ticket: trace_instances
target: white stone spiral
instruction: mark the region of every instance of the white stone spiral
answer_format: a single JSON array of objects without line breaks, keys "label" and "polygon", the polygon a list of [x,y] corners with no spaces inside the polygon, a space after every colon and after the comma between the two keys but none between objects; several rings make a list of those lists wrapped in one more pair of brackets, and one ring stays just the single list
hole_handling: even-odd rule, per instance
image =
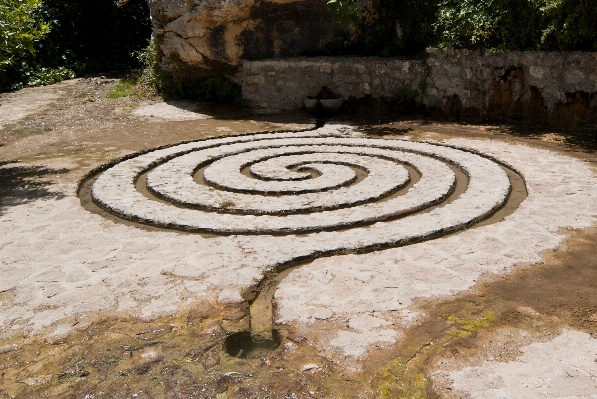
[{"label": "white stone spiral", "polygon": [[[191,142],[153,151],[121,162],[101,173],[93,185],[92,194],[94,201],[103,208],[122,217],[158,226],[205,232],[239,234],[301,233],[353,229],[369,226],[381,235],[374,241],[380,244],[423,237],[464,227],[491,214],[507,200],[511,188],[507,173],[495,161],[467,151],[431,143],[347,137],[332,132],[325,135],[313,132],[256,134]],[[454,167],[461,170],[468,178],[468,184],[464,192],[444,204],[456,185]],[[139,178],[144,179],[145,186],[157,199],[137,190],[136,183]],[[405,231],[410,223],[412,235]]]}]

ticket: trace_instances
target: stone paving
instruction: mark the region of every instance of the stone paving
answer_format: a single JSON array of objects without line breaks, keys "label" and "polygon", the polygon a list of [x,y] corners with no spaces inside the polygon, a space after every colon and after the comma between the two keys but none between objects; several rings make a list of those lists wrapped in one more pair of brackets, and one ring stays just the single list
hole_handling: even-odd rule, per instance
[{"label": "stone paving", "polygon": [[[244,136],[193,142],[154,151],[124,161],[103,172],[93,186],[93,196],[105,207],[124,216],[158,224],[229,234],[210,237],[164,230],[150,231],[109,221],[82,208],[74,194],[9,207],[0,217],[1,228],[12,233],[0,241],[0,292],[11,292],[0,302],[0,329],[5,336],[20,331],[65,334],[73,327],[73,320],[107,310],[124,312],[147,319],[177,312],[200,301],[241,302],[243,290],[263,279],[263,272],[301,257],[345,251],[346,255],[320,258],[295,270],[282,281],[275,294],[277,322],[313,328],[324,322],[336,323],[337,328],[315,344],[324,350],[352,358],[364,358],[372,346],[393,344],[400,339],[402,329],[418,317],[416,299],[441,297],[471,288],[483,276],[503,273],[517,265],[541,262],[544,251],[555,249],[576,229],[591,227],[597,222],[597,177],[590,165],[578,159],[534,147],[494,140],[453,139],[437,143],[362,138],[359,132],[347,126],[331,125],[317,131]],[[490,214],[505,201],[512,185],[498,160],[512,167],[525,179],[528,195],[516,211],[502,220],[431,240],[365,254],[353,253],[359,249],[404,244],[459,226]],[[466,191],[446,202],[456,178],[449,165],[455,165],[467,173]],[[153,201],[135,189],[135,178],[152,167],[146,178],[149,189],[172,202]],[[416,177],[405,165],[417,170],[421,177],[404,195],[392,196]],[[195,184],[192,175],[200,164],[202,174],[212,185]],[[355,182],[355,171],[346,163],[365,170],[365,177]],[[470,149],[494,158],[489,158],[457,148]],[[389,218],[414,209],[416,213]],[[278,191],[299,194],[268,195]]]},{"label": "stone paving", "polygon": [[[342,249],[361,249],[367,246],[404,243],[459,226],[467,225],[490,213],[504,202],[510,189],[507,174],[495,163],[480,156],[452,148],[425,143],[355,138],[324,137],[336,133],[337,127],[331,126],[314,132],[266,134],[220,139],[184,144],[148,153],[122,162],[102,173],[93,186],[93,199],[104,208],[121,216],[161,226],[173,226],[189,230],[234,233],[266,233],[316,231],[327,228],[350,227],[356,224],[380,222],[373,226],[326,234],[325,241],[316,236],[301,239],[301,244],[320,252]],[[238,215],[230,211],[247,210],[246,206],[236,207],[237,203],[245,204],[249,201],[260,206],[262,212],[272,211],[267,208],[270,198],[260,194],[301,194],[312,191],[319,193],[324,191],[333,209],[355,202],[362,202],[365,194],[380,193],[372,199],[381,199],[383,194],[394,191],[407,181],[405,171],[396,173],[397,166],[388,168],[388,161],[370,165],[373,159],[362,154],[405,162],[418,168],[423,177],[404,195],[381,202],[372,202],[345,208],[290,215]],[[304,165],[320,171],[321,176],[313,179],[294,180],[305,176],[299,173],[285,173],[293,180],[281,180],[280,172],[272,176],[267,167],[275,166],[279,172],[283,164],[262,164],[258,172],[276,180],[251,179],[239,172],[246,166],[257,167],[259,161],[297,152],[307,153]],[[431,156],[457,164],[469,177],[468,190],[452,203],[427,213],[410,216],[391,222],[383,222],[386,218],[421,210],[446,198],[455,182],[454,173]],[[202,209],[187,209],[151,200],[135,189],[136,178],[156,164],[164,164],[148,176],[147,183],[152,192],[186,205],[196,205],[221,212],[208,212]],[[348,165],[311,163],[323,159],[366,167],[370,175],[362,182],[347,189],[330,191],[353,182],[356,174]],[[214,163],[205,169],[203,176],[208,185],[194,184],[193,171],[214,159]],[[281,197],[282,210],[295,210],[287,197]],[[258,197],[228,196],[229,192],[256,193]],[[300,161],[300,155],[286,160],[291,167]],[[318,200],[314,195],[306,198],[309,202]],[[357,199],[347,196],[357,190]],[[222,210],[225,199],[228,205]],[[304,204],[304,197],[298,200]]]},{"label": "stone paving", "polygon": [[[502,200],[508,186],[507,179],[495,163],[470,153],[419,143],[384,140],[384,145],[402,148],[422,148],[472,159],[479,174],[476,180],[473,168],[467,193],[448,205],[429,212],[412,215],[394,221],[340,231],[318,232],[304,236],[234,235],[208,239],[169,232],[149,232],[108,222],[81,209],[76,198],[44,201],[30,206],[24,219],[13,218],[10,211],[2,218],[3,227],[15,233],[2,244],[2,264],[18,266],[3,269],[0,290],[15,289],[17,312],[2,312],[2,326],[18,328],[49,324],[69,314],[115,307],[120,310],[137,309],[148,316],[178,309],[186,303],[185,298],[216,294],[221,300],[242,300],[238,292],[261,278],[261,270],[319,251],[352,249],[389,241],[388,234],[396,241],[468,221],[475,216],[488,212]],[[515,166],[524,175],[530,195],[517,212],[502,222],[420,244],[359,256],[353,261],[344,256],[320,259],[292,273],[279,287],[280,320],[309,320],[312,310],[320,306],[364,312],[407,308],[411,298],[448,293],[468,287],[483,273],[500,271],[521,262],[538,262],[542,250],[556,247],[566,235],[558,229],[588,227],[594,223],[597,198],[594,173],[586,165],[575,159],[525,146],[489,141],[451,140],[450,144],[472,148],[494,156]],[[144,164],[137,158],[116,165],[125,166],[121,186],[111,194],[114,201],[128,201],[126,194],[145,204],[164,205],[145,198],[134,189],[133,178],[157,157],[154,151]],[[335,275],[359,295],[345,299],[333,298],[319,290],[324,287],[329,292],[347,289],[343,282],[336,288]],[[204,214],[224,218],[232,224],[237,216],[241,227],[248,224],[244,216],[202,212],[200,217],[184,219],[186,225],[194,219],[205,224]],[[477,214],[446,212],[471,198],[485,202],[461,209],[474,209]],[[435,177],[428,187],[416,196],[414,204],[422,203],[438,184]],[[57,307],[45,312],[49,319],[33,317],[33,310],[43,303]],[[40,250],[24,252],[12,249],[26,245],[27,238],[38,241],[33,246]],[[322,281],[315,277],[334,265],[342,265],[340,274],[335,270]],[[77,294],[96,285],[100,300]],[[454,177],[445,170],[439,175],[445,178],[440,194],[452,183]],[[197,211],[166,205],[164,210],[191,214]],[[44,237],[26,235],[34,226],[45,232]],[[55,224],[51,221],[69,212],[71,219]],[[380,288],[378,284],[396,286],[391,292]],[[477,190],[490,190],[491,196],[479,196]],[[129,207],[131,212],[142,212],[144,207]],[[365,219],[360,212],[355,214],[356,222]],[[494,168],[490,175],[482,171],[484,167]],[[164,217],[156,207],[155,217]],[[129,272],[139,278],[128,280]],[[137,280],[148,279],[141,287]],[[139,161],[133,170],[127,166]],[[191,149],[198,143],[184,145]],[[426,157],[431,166],[436,161]],[[181,151],[172,147],[165,151]],[[156,251],[165,254],[156,258]],[[212,225],[219,229],[216,219]]]},{"label": "stone paving", "polygon": [[349,321],[348,329],[331,335],[328,345],[339,348],[347,355],[362,356],[367,352],[362,342],[372,342],[375,336],[385,343],[392,330],[382,323],[358,329],[350,328],[350,320],[363,314],[370,314],[401,327],[408,326],[417,315],[412,310],[416,299],[449,295],[472,287],[481,277],[501,273],[519,264],[541,263],[543,251],[556,248],[569,233],[571,228],[586,228],[595,224],[597,216],[597,183],[595,173],[584,162],[548,151],[525,146],[487,140],[451,139],[446,143],[476,150],[516,166],[525,179],[529,196],[516,211],[500,222],[467,230],[456,234],[425,242],[364,255],[347,255],[318,259],[292,272],[279,286],[275,296],[278,306],[277,321],[281,323],[297,321],[313,323],[319,319]]},{"label": "stone paving", "polygon": [[574,398],[593,399],[597,397],[597,341],[586,333],[566,329],[554,339],[547,342],[532,343],[521,348],[521,355],[515,360],[506,362],[490,358],[475,366],[455,367],[445,360],[441,361],[436,372],[431,374],[432,378],[446,387],[451,391],[451,397],[460,397],[488,399],[510,398],[515,397],[532,399],[549,398]]},{"label": "stone paving", "polygon": [[[389,194],[406,184],[410,179],[406,169],[386,160],[347,154],[324,153],[281,156],[252,165],[250,169],[254,176],[264,180],[282,180],[287,176],[287,180],[311,177],[309,171],[291,172],[282,165],[274,164],[281,162],[316,171],[327,178],[321,178],[322,187],[316,190],[314,181],[309,188],[307,184],[304,191],[317,191],[312,193],[298,194],[282,196],[264,196],[265,187],[261,189],[262,195],[249,195],[237,192],[233,189],[225,192],[197,184],[185,176],[191,176],[194,169],[192,164],[185,170],[173,170],[172,166],[160,166],[148,175],[147,184],[152,192],[174,202],[214,210],[221,210],[222,197],[233,203],[227,207],[227,211],[259,213],[283,213],[321,209],[331,209],[373,200]],[[236,182],[230,182],[231,178],[223,175],[223,171],[214,171],[216,164],[205,171],[204,177],[212,186],[237,187],[254,180],[238,176],[242,165],[236,165]],[[357,174],[353,169],[340,165],[344,162],[366,169],[369,175],[357,186],[342,187],[342,185],[357,180]],[[273,192],[287,191],[289,187],[281,187],[281,182],[274,185]],[[173,172],[181,176],[176,179],[172,178]],[[226,182],[217,182],[221,178],[225,178]],[[263,181],[263,186],[267,185],[268,181]],[[337,164],[323,163],[332,161]],[[224,165],[225,171],[230,165]],[[303,163],[308,159],[311,163]],[[295,186],[294,190],[302,190]]]}]

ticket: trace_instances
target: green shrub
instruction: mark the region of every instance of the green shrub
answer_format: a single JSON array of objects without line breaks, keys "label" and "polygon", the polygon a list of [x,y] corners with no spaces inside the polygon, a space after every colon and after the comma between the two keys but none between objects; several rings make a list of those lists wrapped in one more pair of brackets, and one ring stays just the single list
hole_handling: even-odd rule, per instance
[{"label": "green shrub", "polygon": [[436,22],[434,26],[439,36],[439,48],[487,48],[503,50],[510,49],[518,50],[535,48],[541,39],[541,14],[536,6],[530,0],[445,0],[440,3]]},{"label": "green shrub", "polygon": [[154,39],[144,50],[135,52],[135,56],[137,57],[142,67],[138,72],[122,80],[113,87],[112,91],[108,94],[108,98],[134,97],[143,98],[158,94],[167,99],[177,98],[218,103],[242,103],[240,86],[226,78],[222,76],[216,76],[194,83],[175,83],[170,76],[159,68],[158,61],[158,45]]},{"label": "green shrub", "polygon": [[50,30],[49,25],[42,20],[39,13],[41,5],[41,0],[0,0],[0,71],[4,70],[19,64],[21,60],[35,53],[35,44],[48,34]]},{"label": "green shrub", "polygon": [[135,52],[144,48],[151,34],[151,26],[148,6],[146,0],[115,1],[111,0],[42,0],[0,0],[0,91],[17,89],[23,86],[53,83],[85,73],[102,72],[137,68],[142,66]]},{"label": "green shrub", "polygon": [[141,99],[156,95],[162,91],[160,79],[161,73],[157,63],[157,46],[155,41],[150,41],[150,44],[142,50],[136,51],[132,54],[137,60],[141,68],[115,85],[107,96],[109,98],[135,97]]},{"label": "green shrub", "polygon": [[427,47],[505,50],[574,50],[597,51],[597,0],[372,0],[369,6],[359,6],[359,0],[328,0],[336,15],[340,32],[339,38],[322,51],[326,54],[354,54],[388,56],[415,55]]},{"label": "green shrub", "polygon": [[141,50],[134,53],[135,56],[141,66],[141,69],[138,78],[139,83],[147,88],[151,91],[156,92],[156,93],[162,91],[162,78],[161,80],[162,73],[158,64],[158,44],[155,40],[151,40],[148,46]]},{"label": "green shrub", "polygon": [[22,72],[31,71],[30,65],[36,51],[36,46],[50,31],[49,24],[43,21],[41,17],[41,0],[0,0],[0,91],[4,88],[19,88]]},{"label": "green shrub", "polygon": [[373,0],[368,7],[360,7],[358,0],[328,0],[330,5],[337,17],[339,28],[344,32],[340,41],[343,45],[339,46],[334,42],[336,52],[346,54],[373,55],[385,57],[390,56],[411,55],[422,52],[426,47],[435,42],[435,36],[433,28],[437,6],[437,0]]},{"label": "green shrub", "polygon": [[536,0],[543,19],[541,42],[542,47],[550,49],[571,50],[578,50],[593,51],[597,50],[597,0]]},{"label": "green shrub", "polygon": [[75,72],[64,67],[54,68],[45,68],[41,67],[25,74],[28,78],[27,82],[27,86],[33,86],[53,84],[64,80],[71,79],[75,77]]},{"label": "green shrub", "polygon": [[505,50],[597,50],[597,0],[444,0],[440,2],[435,27],[440,48],[460,47]]},{"label": "green shrub", "polygon": [[51,31],[40,45],[38,60],[42,66],[55,68],[63,66],[73,70],[78,74],[125,70],[139,68],[140,64],[134,53],[146,47],[151,35],[151,23],[149,17],[149,9],[146,0],[131,0],[124,2],[117,2],[113,0],[44,0],[43,10],[45,19],[51,22]]}]

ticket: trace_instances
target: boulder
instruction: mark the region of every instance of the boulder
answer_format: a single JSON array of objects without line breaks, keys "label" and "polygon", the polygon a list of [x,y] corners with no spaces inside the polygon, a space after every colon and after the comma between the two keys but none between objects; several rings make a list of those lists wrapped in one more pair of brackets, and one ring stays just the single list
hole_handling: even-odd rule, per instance
[{"label": "boulder", "polygon": [[161,68],[172,76],[176,83],[193,83],[211,76],[224,75],[236,80],[236,75],[240,70],[242,60],[252,60],[303,55],[314,52],[333,38],[335,30],[334,16],[325,0],[276,0],[272,1],[256,0],[149,0],[149,4],[153,26],[153,35],[158,45]]}]

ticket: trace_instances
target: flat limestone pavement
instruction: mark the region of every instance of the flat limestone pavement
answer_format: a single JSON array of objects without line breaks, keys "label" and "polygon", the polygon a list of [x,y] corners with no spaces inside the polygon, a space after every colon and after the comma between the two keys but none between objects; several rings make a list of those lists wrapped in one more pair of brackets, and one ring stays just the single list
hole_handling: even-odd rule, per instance
[{"label": "flat limestone pavement", "polygon": [[[597,341],[588,333],[565,329],[551,340],[523,345],[519,358],[505,362],[490,358],[477,364],[461,367],[453,365],[448,361],[442,359],[432,378],[442,385],[444,392],[450,392],[449,397],[493,398],[518,397],[533,399],[556,397],[561,398],[597,398]],[[501,331],[502,335],[507,332]]]},{"label": "flat limestone pavement", "polygon": [[[331,195],[340,183],[353,190],[366,178],[352,186],[353,176],[344,168],[334,168],[340,158],[328,157],[331,162],[304,180],[306,171],[282,169],[297,165],[298,159],[290,158],[280,164],[264,159],[276,155],[265,152],[243,164],[236,161],[218,166],[228,175],[213,175],[229,191],[246,181],[238,171],[238,165],[250,167],[263,178],[295,177],[297,182],[323,182],[311,196],[297,199],[293,193],[287,203],[273,204],[273,208],[252,204],[250,196],[263,193],[233,193],[236,197],[227,206],[239,211],[279,212],[322,200],[316,215],[331,215],[329,219],[299,214],[293,219],[273,214],[266,221],[248,223],[244,220],[260,220],[256,216],[203,210],[220,204],[212,192],[202,197],[169,187],[168,174],[185,177],[184,187],[193,188],[187,168],[202,159],[187,160],[177,166],[175,162],[209,141],[193,142],[183,149],[171,147],[120,163],[100,175],[94,186],[94,196],[106,209],[159,225],[162,218],[173,212],[169,223],[195,223],[198,230],[210,219],[184,216],[193,210],[221,219],[228,235],[206,236],[164,230],[152,231],[110,221],[81,207],[78,197],[69,195],[10,206],[0,216],[1,230],[12,232],[0,239],[0,292],[10,292],[1,301],[0,326],[3,336],[17,332],[66,331],[72,319],[108,310],[121,311],[148,319],[175,313],[199,301],[242,302],[241,292],[263,279],[263,272],[296,259],[345,251],[346,255],[319,258],[294,270],[279,286],[275,294],[277,323],[293,323],[308,329],[323,320],[337,322],[337,328],[315,343],[333,356],[364,358],[373,346],[394,344],[401,336],[401,330],[417,316],[416,299],[448,295],[471,288],[482,275],[503,273],[517,265],[540,262],[544,251],[557,248],[572,230],[594,226],[597,215],[597,176],[585,162],[547,150],[494,140],[453,139],[440,143],[364,139],[356,129],[332,123],[319,131],[268,136],[293,153],[299,150],[318,154],[315,144],[335,146],[334,152],[355,156],[353,148],[362,147],[358,155],[374,174],[383,162],[372,162],[366,157],[379,156],[381,144],[404,152],[394,156],[421,172],[421,178],[406,194],[379,202],[352,205],[349,198]],[[462,168],[467,176],[466,190],[450,202],[394,219],[397,210],[384,214],[393,204],[424,187],[422,194],[448,195],[454,179],[448,160]],[[449,229],[499,209],[510,189],[508,179],[496,159],[512,167],[525,179],[528,195],[517,210],[503,220],[457,232]],[[178,193],[180,202],[202,201],[197,208],[182,208],[149,199],[136,192],[132,179],[160,157],[170,157],[169,151],[186,154],[163,163],[146,178],[149,186],[172,197]],[[409,244],[412,237],[418,238],[413,244],[357,255],[359,249]],[[393,191],[391,180],[388,187],[381,169],[379,197]],[[355,218],[355,225],[338,226],[345,219],[332,217],[340,211]],[[282,179],[280,187],[290,192],[304,189]],[[308,155],[305,161],[310,168],[317,168],[322,159]],[[434,201],[432,197],[416,196],[412,206]],[[244,143],[221,156],[247,151]],[[316,221],[305,231],[302,219]],[[401,185],[407,177],[399,172],[395,175]],[[260,234],[242,234],[247,226]],[[433,239],[441,229],[451,234]],[[269,163],[264,166],[252,165],[255,159]],[[279,235],[271,234],[280,228],[290,229]],[[261,190],[259,184],[242,190]],[[237,142],[237,138],[225,138],[224,142]],[[108,175],[122,180],[100,178]],[[355,205],[359,212],[348,212]]]},{"label": "flat limestone pavement", "polygon": [[[516,265],[541,262],[541,252],[557,247],[567,235],[563,228],[582,228],[592,226],[595,222],[596,191],[594,184],[595,174],[586,163],[548,151],[536,149],[523,145],[513,145],[487,140],[479,141],[454,138],[447,143],[477,150],[502,160],[516,167],[524,177],[527,185],[528,197],[512,215],[497,223],[468,230],[431,241],[365,255],[349,255],[319,259],[291,273],[280,285],[276,293],[276,298],[279,304],[278,322],[287,322],[295,320],[306,323],[316,318],[316,314],[326,308],[330,318],[351,319],[352,315],[374,312],[378,318],[386,312],[389,321],[406,325],[412,316],[413,299],[445,295],[468,289],[483,275],[504,272]],[[338,346],[349,353],[365,354],[365,348],[359,343],[359,339],[369,339],[370,334],[380,334],[381,340],[386,340],[387,328],[378,327],[365,333],[351,328],[332,337],[329,345],[334,346],[345,341],[338,339],[345,333],[353,334],[352,345]]]}]

